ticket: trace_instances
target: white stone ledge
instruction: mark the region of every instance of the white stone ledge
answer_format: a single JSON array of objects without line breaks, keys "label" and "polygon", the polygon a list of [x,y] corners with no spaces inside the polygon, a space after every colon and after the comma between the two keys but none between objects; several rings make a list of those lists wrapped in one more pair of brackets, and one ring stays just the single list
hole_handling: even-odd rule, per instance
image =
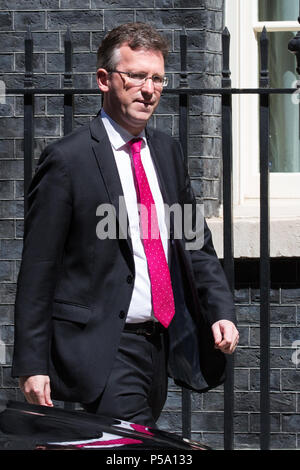
[{"label": "white stone ledge", "polygon": [[[279,218],[274,218],[270,220],[270,257],[300,257],[300,217],[281,217]],[[234,247],[234,258],[244,257],[251,258],[260,258],[260,222],[259,218],[246,218],[242,217],[234,219],[234,231],[233,235]],[[223,218],[207,218],[207,224],[211,230],[214,244],[217,253],[220,258],[223,258]]]}]

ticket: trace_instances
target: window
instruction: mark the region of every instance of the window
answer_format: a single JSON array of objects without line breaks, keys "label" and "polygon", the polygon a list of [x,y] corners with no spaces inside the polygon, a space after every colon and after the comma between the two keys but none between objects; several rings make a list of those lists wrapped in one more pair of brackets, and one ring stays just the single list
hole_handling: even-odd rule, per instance
[{"label": "window", "polygon": [[[300,172],[299,143],[299,106],[295,105],[290,95],[270,95],[270,171],[281,173],[293,173]],[[290,88],[295,87],[295,80],[297,79],[296,62],[294,55],[288,52],[287,47],[288,43],[295,36],[294,32],[277,30],[269,33],[269,58],[270,84],[271,88]],[[299,0],[291,0],[283,2],[282,0],[259,0],[259,22],[281,20],[282,21],[293,20],[298,17],[299,11]]]},{"label": "window", "polygon": [[[239,88],[254,88],[258,86],[259,74],[259,36],[265,24],[269,39],[269,59],[270,87],[294,88],[300,78],[296,72],[296,57],[288,51],[288,43],[300,26],[297,20],[299,13],[299,0],[225,0],[225,23],[231,34],[231,58],[232,86]],[[299,119],[300,105],[292,100],[292,95],[270,95],[270,182],[271,216],[300,216],[300,123]],[[233,113],[234,203],[236,216],[258,216],[259,199],[259,150],[258,95],[238,95],[233,97]]]}]

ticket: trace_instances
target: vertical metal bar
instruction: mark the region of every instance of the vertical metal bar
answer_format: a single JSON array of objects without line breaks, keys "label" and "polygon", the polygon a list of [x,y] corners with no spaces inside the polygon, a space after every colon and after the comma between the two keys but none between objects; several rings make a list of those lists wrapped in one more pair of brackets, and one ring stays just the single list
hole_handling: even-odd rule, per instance
[{"label": "vertical metal bar", "polygon": [[[188,144],[189,122],[189,95],[184,93],[179,95],[179,136],[183,151],[186,167],[188,167]],[[180,36],[180,46],[181,68],[179,88],[188,88],[187,67],[187,37],[186,30],[183,28],[183,32]]]},{"label": "vertical metal bar", "polygon": [[[233,221],[232,198],[232,96],[230,92],[222,95],[222,144],[223,166],[223,216],[224,262],[224,269],[232,294],[234,291],[234,265],[233,242]],[[232,450],[234,446],[234,356],[227,356],[226,373],[226,380],[224,386],[224,450]],[[223,58],[222,81],[222,87],[230,89],[231,85],[229,62],[230,40],[230,33],[226,27],[222,34],[222,48]]]},{"label": "vertical metal bar", "polygon": [[[268,450],[270,446],[270,275],[269,208],[269,94],[261,94],[260,97],[260,295],[261,299],[260,308],[260,350],[261,354],[260,367],[260,382],[261,386],[260,397],[260,445],[262,450]],[[269,87],[268,62],[268,41],[266,28],[264,28],[261,35],[260,42],[261,65],[260,80],[260,87]]]},{"label": "vertical metal bar", "polygon": [[[71,33],[68,27],[64,40],[65,63],[64,84],[64,88],[72,88],[73,86],[72,74],[73,60],[73,53],[72,38]],[[73,111],[74,99],[73,95],[66,92],[64,95],[64,135],[65,135],[73,131]],[[71,402],[64,402],[64,409],[71,411],[75,409],[75,404]]]},{"label": "vertical metal bar", "polygon": [[[183,152],[186,167],[188,168],[188,151],[189,117],[189,96],[186,94],[179,94],[179,137]],[[182,436],[186,438],[191,438],[191,391],[185,388],[182,388]],[[181,66],[180,83],[179,88],[188,88],[187,71],[187,37],[185,28],[180,36],[180,44]]]},{"label": "vertical metal bar", "polygon": [[[69,27],[66,32],[64,41],[65,59],[64,87],[65,88],[72,88],[73,86],[72,74],[73,60],[73,53],[72,38],[71,33]],[[73,115],[74,95],[66,92],[64,96],[64,135],[65,135],[73,131]]]},{"label": "vertical metal bar", "polygon": [[[24,218],[26,214],[28,206],[27,195],[28,190],[32,177],[32,161],[34,150],[34,94],[24,94]],[[32,88],[33,84],[33,41],[30,27],[25,35],[25,67],[24,88]]]}]

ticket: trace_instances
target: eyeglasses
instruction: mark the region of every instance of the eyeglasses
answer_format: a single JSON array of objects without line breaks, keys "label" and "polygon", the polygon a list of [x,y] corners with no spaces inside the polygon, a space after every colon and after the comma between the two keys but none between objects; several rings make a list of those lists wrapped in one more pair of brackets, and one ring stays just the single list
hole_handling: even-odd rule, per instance
[{"label": "eyeglasses", "polygon": [[140,73],[126,72],[115,70],[110,70],[109,73],[117,73],[126,75],[128,78],[130,83],[135,86],[140,86],[144,84],[149,79],[151,79],[155,87],[159,88],[162,87],[166,87],[168,84],[168,77],[166,76],[155,75],[149,76],[145,73]]}]

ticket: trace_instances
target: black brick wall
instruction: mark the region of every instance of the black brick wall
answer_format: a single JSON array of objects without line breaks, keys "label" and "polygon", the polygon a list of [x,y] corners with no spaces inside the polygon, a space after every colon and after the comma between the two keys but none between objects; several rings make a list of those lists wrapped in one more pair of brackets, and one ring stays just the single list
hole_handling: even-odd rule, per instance
[{"label": "black brick wall", "polygon": [[[151,22],[170,39],[171,49],[166,68],[173,86],[178,86],[180,69],[179,36],[183,26],[187,29],[189,84],[193,87],[220,87],[221,57],[221,32],[223,28],[223,0],[0,0],[0,80],[4,80],[6,87],[22,87],[24,82],[24,34],[29,24],[33,32],[34,46],[34,85],[42,87],[61,87],[64,67],[63,44],[66,27],[71,27],[74,46],[74,87],[95,87],[95,62],[97,48],[105,32],[117,24],[135,20]],[[0,381],[0,398],[23,399],[15,380],[11,379],[10,373],[13,343],[13,307],[22,246],[23,224],[23,99],[19,96],[9,96],[0,106]],[[300,338],[300,317],[299,260],[283,260],[272,265],[273,286],[272,293],[271,329],[272,347],[271,403],[272,419],[272,448],[300,448],[299,435],[299,400],[300,370],[291,360],[293,352],[292,343]],[[259,448],[259,318],[258,265],[256,260],[237,262],[236,302],[241,339],[236,355],[235,384],[235,448]],[[204,202],[206,216],[217,215],[220,200],[221,148],[221,110],[219,97],[210,95],[191,97],[191,107],[189,153],[189,170],[197,197]],[[223,386],[206,394],[192,394],[192,437],[216,448],[223,448]],[[34,156],[36,160],[46,144],[62,135],[63,123],[63,98],[59,96],[38,96],[36,100],[36,135]],[[181,391],[170,382],[168,400],[159,422],[161,427],[172,432],[181,432]],[[165,95],[151,123],[178,137],[178,99]],[[92,95],[75,97],[75,127],[85,123],[99,110],[100,98]]]},{"label": "black brick wall", "polygon": [[[157,26],[170,40],[170,53],[166,66],[171,79],[171,86],[178,86],[180,68],[179,37],[182,27],[186,27],[188,38],[188,60],[189,80],[190,86],[220,86],[221,59],[221,32],[223,28],[223,1],[134,0],[40,1],[9,1],[0,0],[0,79],[5,82],[6,87],[22,87],[24,78],[24,35],[29,25],[33,33],[34,47],[34,85],[42,87],[59,87],[62,83],[62,74],[64,70],[63,41],[65,32],[68,26],[72,31],[74,50],[74,87],[96,87],[95,74],[96,51],[105,31],[110,29],[117,24],[129,21],[145,21]],[[189,150],[191,175],[197,196],[205,205],[206,216],[217,215],[220,199],[221,144],[220,133],[221,120],[220,109],[220,98],[212,96],[191,97],[191,108],[190,131],[191,138]],[[0,114],[2,118],[1,149],[1,157],[13,159],[23,157],[17,150],[22,146],[23,121],[22,97],[10,97],[0,107]],[[52,139],[58,138],[62,132],[62,97],[36,97],[36,158],[41,148]],[[178,98],[166,95],[162,99],[156,114],[152,120],[152,124],[163,128],[172,135],[178,136]],[[75,126],[84,124],[98,111],[100,101],[98,96],[75,98]],[[1,178],[8,178],[5,167],[1,171]],[[14,151],[7,154],[6,148],[14,144]],[[23,176],[18,173],[15,177],[16,181]],[[5,139],[15,139],[13,143]]]}]

